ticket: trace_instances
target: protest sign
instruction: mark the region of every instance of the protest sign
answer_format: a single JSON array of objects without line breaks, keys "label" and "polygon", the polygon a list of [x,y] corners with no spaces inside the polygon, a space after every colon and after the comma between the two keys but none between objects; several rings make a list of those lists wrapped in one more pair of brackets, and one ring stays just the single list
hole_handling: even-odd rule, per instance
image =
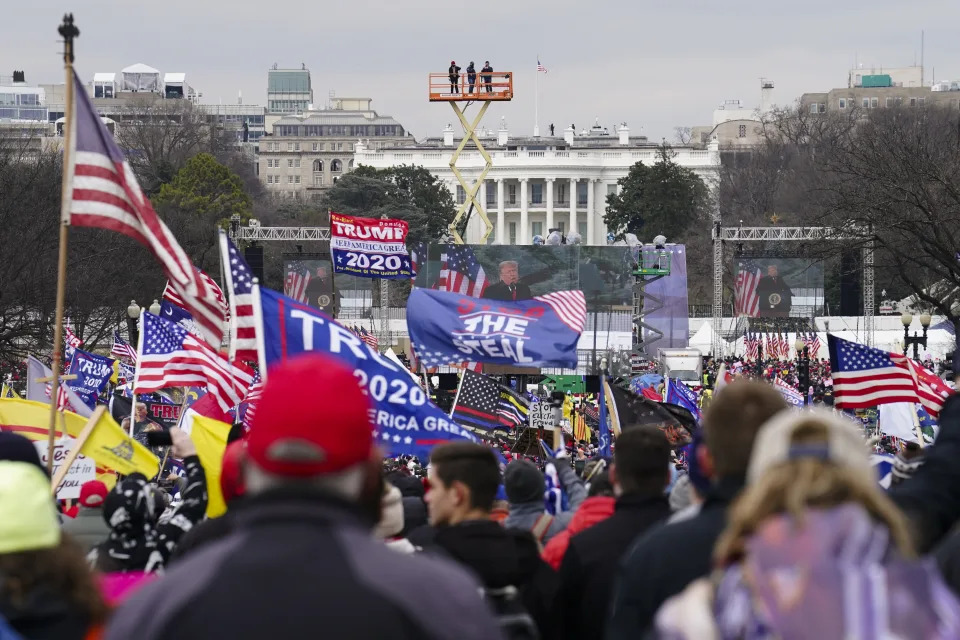
[{"label": "protest sign", "polygon": [[411,278],[413,273],[409,256],[405,244],[408,227],[408,222],[397,219],[377,219],[348,216],[336,213],[330,213],[331,231],[331,248],[335,273],[341,273],[370,278]]},{"label": "protest sign", "polygon": [[[96,479],[96,466],[95,461],[81,454],[76,457],[66,474],[57,491],[57,499],[62,500],[79,498],[81,486],[88,481]],[[55,441],[53,472],[55,478],[60,467],[75,444],[75,439],[70,437],[61,437]],[[44,439],[33,441],[44,467],[48,467],[48,442]]]},{"label": "protest sign", "polygon": [[550,428],[554,426],[554,412],[553,408],[549,402],[540,401],[531,404],[529,415],[531,428],[540,429]]}]

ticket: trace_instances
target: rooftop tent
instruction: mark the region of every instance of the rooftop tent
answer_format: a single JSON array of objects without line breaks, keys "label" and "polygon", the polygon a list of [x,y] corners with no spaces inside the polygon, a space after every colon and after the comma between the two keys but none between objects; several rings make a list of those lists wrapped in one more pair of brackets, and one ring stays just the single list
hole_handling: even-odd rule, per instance
[{"label": "rooftop tent", "polygon": [[94,98],[114,98],[116,93],[116,73],[95,73],[93,83],[94,90],[93,95]]},{"label": "rooftop tent", "polygon": [[123,69],[121,73],[122,80],[120,90],[132,92],[161,92],[162,88],[161,84],[160,71],[142,63],[138,63]]},{"label": "rooftop tent", "polygon": [[185,79],[185,73],[165,73],[163,81],[164,92],[164,97],[176,99],[181,98],[191,98],[192,91]]}]

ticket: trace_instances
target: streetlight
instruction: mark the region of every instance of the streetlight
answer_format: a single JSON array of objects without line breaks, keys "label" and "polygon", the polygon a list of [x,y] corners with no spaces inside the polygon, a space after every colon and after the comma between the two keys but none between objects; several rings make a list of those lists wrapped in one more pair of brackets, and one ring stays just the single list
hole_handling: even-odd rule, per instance
[{"label": "streetlight", "polygon": [[127,308],[127,318],[128,336],[133,347],[135,348],[139,341],[138,336],[137,322],[141,313],[141,309],[134,299]]},{"label": "streetlight", "polygon": [[154,315],[160,315],[161,309],[161,305],[156,298],[153,302],[149,308],[149,312]]},{"label": "streetlight", "polygon": [[809,348],[807,344],[798,337],[794,345],[797,352],[798,374],[798,383],[803,396],[804,406],[808,403],[810,381],[809,378]]},{"label": "streetlight", "polygon": [[922,314],[919,318],[922,329],[922,336],[914,334],[912,337],[909,332],[909,328],[913,320],[913,316],[908,312],[904,312],[901,317],[901,321],[904,327],[904,353],[906,353],[910,345],[913,345],[914,351],[913,359],[917,360],[919,356],[919,346],[927,347],[927,333],[931,320],[930,314],[926,313]]}]

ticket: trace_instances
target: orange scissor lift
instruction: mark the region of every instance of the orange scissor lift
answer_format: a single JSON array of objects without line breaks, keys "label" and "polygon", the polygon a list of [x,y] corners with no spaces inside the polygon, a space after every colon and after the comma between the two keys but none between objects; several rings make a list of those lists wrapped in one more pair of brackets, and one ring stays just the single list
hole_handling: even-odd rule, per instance
[{"label": "orange scissor lift", "polygon": [[[470,208],[475,208],[487,227],[481,243],[486,243],[493,226],[477,196],[479,189],[492,166],[492,160],[476,134],[476,130],[491,102],[513,100],[513,72],[496,72],[469,74],[429,73],[429,102],[449,102],[464,130],[464,135],[449,163],[451,170],[464,190],[466,196],[449,228],[450,233],[459,245],[464,242],[456,228]],[[485,161],[485,166],[473,184],[467,184],[456,164],[467,143],[472,140]],[[472,122],[468,120],[464,111],[471,102],[481,102],[481,107]],[[460,108],[459,102],[467,102],[464,107]]]}]

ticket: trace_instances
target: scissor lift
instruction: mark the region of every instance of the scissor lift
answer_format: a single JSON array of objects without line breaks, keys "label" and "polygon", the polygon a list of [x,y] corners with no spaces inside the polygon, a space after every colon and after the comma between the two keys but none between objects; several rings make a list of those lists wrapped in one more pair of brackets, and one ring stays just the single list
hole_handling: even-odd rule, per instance
[{"label": "scissor lift", "polygon": [[[469,75],[464,72],[452,77],[449,73],[429,73],[429,102],[448,102],[463,126],[465,134],[450,160],[450,168],[467,195],[448,229],[457,244],[463,244],[463,239],[456,229],[470,208],[475,208],[487,228],[481,242],[486,243],[493,227],[477,195],[492,165],[492,160],[476,134],[476,130],[491,102],[510,101],[513,97],[513,73],[501,71],[486,73],[477,71],[471,84]],[[456,164],[467,143],[472,140],[485,161],[485,166],[473,184],[468,185]],[[471,102],[482,102],[480,109],[472,122],[467,119],[464,111]],[[462,109],[459,102],[467,102]]]}]

